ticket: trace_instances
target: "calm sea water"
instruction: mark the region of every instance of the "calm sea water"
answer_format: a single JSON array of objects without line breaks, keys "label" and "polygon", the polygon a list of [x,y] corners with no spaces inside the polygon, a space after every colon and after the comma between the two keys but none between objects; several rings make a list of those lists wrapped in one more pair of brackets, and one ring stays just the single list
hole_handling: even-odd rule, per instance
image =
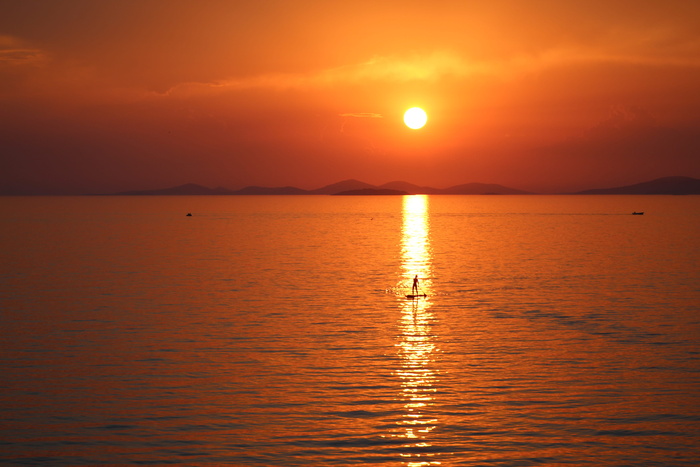
[{"label": "calm sea water", "polygon": [[[700,462],[700,197],[630,196],[221,197],[4,197],[0,205],[0,465],[231,465],[528,466],[532,465],[689,466]],[[406,300],[415,274],[426,298]]]}]

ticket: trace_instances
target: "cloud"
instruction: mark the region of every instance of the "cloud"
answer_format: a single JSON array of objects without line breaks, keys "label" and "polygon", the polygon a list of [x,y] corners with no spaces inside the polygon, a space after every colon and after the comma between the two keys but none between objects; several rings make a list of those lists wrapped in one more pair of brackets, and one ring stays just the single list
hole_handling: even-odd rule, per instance
[{"label": "cloud", "polygon": [[35,65],[45,62],[47,58],[46,54],[42,50],[25,46],[17,39],[11,36],[0,36],[0,65],[18,66],[23,65]]},{"label": "cloud", "polygon": [[406,58],[374,56],[364,62],[303,73],[286,73],[268,74],[238,79],[225,80],[206,83],[198,82],[181,83],[168,90],[163,95],[183,96],[233,90],[262,89],[285,89],[330,87],[338,85],[372,82],[401,82],[437,80],[447,75],[464,76],[485,71],[481,64],[473,64],[451,52],[436,52],[431,54]]},{"label": "cloud", "polygon": [[638,106],[624,105],[619,104],[611,106],[608,116],[602,120],[589,130],[592,133],[601,132],[608,132],[613,130],[634,129],[644,129],[657,126],[655,117],[646,109]]},{"label": "cloud", "polygon": [[490,60],[476,60],[455,51],[441,50],[421,55],[403,56],[375,56],[363,62],[302,73],[273,73],[236,79],[207,82],[190,82],[178,84],[160,95],[185,97],[211,93],[255,89],[300,89],[319,88],[373,82],[403,83],[412,82],[434,82],[446,78],[467,79],[473,77],[489,77],[506,80],[555,68],[581,64],[600,65],[614,64],[700,68],[700,54],[661,54],[655,50],[647,51],[642,47],[633,47],[629,40],[621,43],[618,48],[600,48],[593,46],[555,46],[535,52],[514,54]]},{"label": "cloud", "polygon": [[383,115],[376,113],[365,112],[363,113],[347,113],[339,114],[339,116],[344,117],[366,118],[383,118]]}]

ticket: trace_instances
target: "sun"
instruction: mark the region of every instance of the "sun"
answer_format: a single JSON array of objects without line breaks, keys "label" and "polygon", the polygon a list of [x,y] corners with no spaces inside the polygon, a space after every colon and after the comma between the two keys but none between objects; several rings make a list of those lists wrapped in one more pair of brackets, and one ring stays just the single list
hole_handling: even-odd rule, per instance
[{"label": "sun", "polygon": [[419,129],[423,127],[426,123],[428,118],[426,112],[422,109],[418,107],[414,107],[407,110],[404,114],[404,122],[406,126],[412,129]]}]

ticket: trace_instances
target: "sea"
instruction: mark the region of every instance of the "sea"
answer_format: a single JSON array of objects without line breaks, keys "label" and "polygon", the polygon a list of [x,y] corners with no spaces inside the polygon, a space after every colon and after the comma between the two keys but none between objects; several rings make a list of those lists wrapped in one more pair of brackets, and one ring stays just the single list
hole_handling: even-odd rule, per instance
[{"label": "sea", "polygon": [[229,466],[700,466],[700,196],[413,195],[407,196],[151,196],[0,197],[0,466],[125,466],[148,465]]}]

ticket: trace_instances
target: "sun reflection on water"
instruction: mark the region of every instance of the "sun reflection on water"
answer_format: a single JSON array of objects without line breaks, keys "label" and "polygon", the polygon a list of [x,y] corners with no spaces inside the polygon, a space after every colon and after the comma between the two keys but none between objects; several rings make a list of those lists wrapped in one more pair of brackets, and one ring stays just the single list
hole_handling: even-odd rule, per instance
[{"label": "sun reflection on water", "polygon": [[434,364],[436,350],[435,337],[432,328],[436,318],[430,309],[431,303],[431,272],[432,262],[429,231],[429,218],[428,214],[429,198],[424,195],[403,196],[402,263],[402,280],[398,287],[408,294],[416,275],[419,279],[419,293],[428,296],[415,299],[405,299],[403,294],[399,294],[402,314],[398,326],[399,332],[397,346],[401,364],[396,373],[401,380],[401,390],[400,397],[404,407],[404,412],[397,424],[401,429],[395,436],[406,439],[405,452],[400,455],[408,459],[406,465],[410,467],[437,465],[442,464],[433,458],[434,454],[430,452],[431,444],[428,440],[428,436],[438,425],[438,420],[430,412],[435,400],[437,375]]},{"label": "sun reflection on water", "polygon": [[427,195],[403,196],[402,257],[403,275],[408,282],[417,274],[422,281],[430,277],[431,259],[429,232],[429,219],[428,215],[429,199]]}]

